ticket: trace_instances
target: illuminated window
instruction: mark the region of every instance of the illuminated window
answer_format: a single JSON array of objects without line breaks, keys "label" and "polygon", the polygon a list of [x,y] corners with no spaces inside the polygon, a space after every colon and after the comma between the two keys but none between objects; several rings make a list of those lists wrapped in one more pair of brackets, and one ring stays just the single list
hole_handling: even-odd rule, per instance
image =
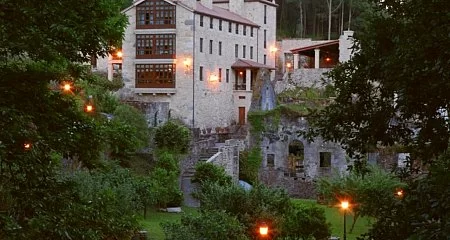
[{"label": "illuminated window", "polygon": [[145,58],[169,58],[174,59],[176,54],[176,49],[175,45],[176,41],[176,37],[175,34],[137,34],[136,37],[136,58],[140,59]]},{"label": "illuminated window", "polygon": [[175,88],[175,64],[136,64],[136,88]]},{"label": "illuminated window", "polygon": [[164,1],[158,0],[147,0],[136,6],[136,28],[140,29],[144,28],[175,28],[176,10],[176,6],[175,6]]}]

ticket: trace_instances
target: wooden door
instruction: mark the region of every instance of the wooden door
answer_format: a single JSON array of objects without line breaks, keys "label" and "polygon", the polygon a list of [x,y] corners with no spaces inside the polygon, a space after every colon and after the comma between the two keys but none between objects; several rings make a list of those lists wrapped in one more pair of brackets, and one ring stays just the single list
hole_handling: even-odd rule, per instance
[{"label": "wooden door", "polygon": [[245,125],[245,107],[239,107],[239,125]]}]

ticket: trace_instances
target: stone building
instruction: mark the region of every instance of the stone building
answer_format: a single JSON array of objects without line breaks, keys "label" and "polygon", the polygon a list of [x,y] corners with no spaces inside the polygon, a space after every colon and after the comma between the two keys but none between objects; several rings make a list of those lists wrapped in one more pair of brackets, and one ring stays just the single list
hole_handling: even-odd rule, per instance
[{"label": "stone building", "polygon": [[275,45],[276,23],[276,5],[274,0],[177,0],[135,0],[131,6],[123,11],[128,17],[129,24],[126,29],[120,56],[111,56],[107,59],[100,59],[96,66],[98,71],[108,72],[108,77],[112,78],[115,72],[120,72],[125,85],[120,94],[122,99],[145,105],[145,110],[150,125],[156,125],[170,117],[182,120],[187,125],[200,130],[200,133],[212,132],[229,126],[245,124],[252,97],[252,88],[257,80],[257,75],[260,69],[274,69],[275,58],[273,50]]}]

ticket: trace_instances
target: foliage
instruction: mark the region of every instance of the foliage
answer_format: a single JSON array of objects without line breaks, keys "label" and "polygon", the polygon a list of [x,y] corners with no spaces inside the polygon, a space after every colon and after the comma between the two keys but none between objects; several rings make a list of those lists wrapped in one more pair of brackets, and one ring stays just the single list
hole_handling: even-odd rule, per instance
[{"label": "foliage", "polygon": [[245,234],[245,228],[235,217],[228,214],[224,211],[219,210],[217,211],[206,211],[200,212],[200,214],[196,216],[190,215],[183,215],[180,223],[171,223],[167,222],[163,224],[165,234],[167,240],[195,240],[199,239],[212,240],[220,239],[229,240],[245,240],[249,239]]},{"label": "foliage", "polygon": [[196,165],[195,169],[195,173],[191,181],[194,183],[198,183],[201,185],[206,182],[211,182],[216,183],[223,186],[226,185],[230,185],[232,182],[231,176],[227,175],[223,167],[218,166],[211,163],[200,163]]},{"label": "foliage", "polygon": [[55,61],[61,58],[81,62],[89,60],[89,55],[97,55],[104,56],[111,50],[112,46],[120,46],[127,21],[125,15],[119,12],[124,1],[118,0],[91,0],[85,1],[81,4],[71,1],[61,1],[57,4],[52,0],[42,0],[38,2],[23,0],[5,0],[0,3],[0,36],[0,45],[2,49],[0,57],[6,58],[12,56],[25,56],[34,60]]},{"label": "foliage", "polygon": [[154,140],[156,145],[158,149],[164,149],[169,150],[175,153],[185,153],[189,150],[190,140],[190,134],[189,129],[183,126],[172,121],[168,121],[163,125],[157,128],[155,133]]},{"label": "foliage", "polygon": [[330,224],[326,222],[325,213],[322,208],[312,205],[294,204],[291,210],[287,214],[284,219],[282,226],[282,230],[280,236],[284,239],[304,239],[304,240],[313,238],[314,239],[325,239],[331,235]]},{"label": "foliage", "polygon": [[251,151],[244,151],[240,152],[239,163],[239,179],[243,180],[250,183],[252,185],[257,183],[258,181],[258,175],[262,160],[262,156],[261,149],[259,148],[253,148],[249,150]]},{"label": "foliage", "polygon": [[392,201],[384,205],[378,206],[378,211],[380,216],[367,235],[365,239],[379,239],[383,238],[390,239],[446,239],[450,234],[450,175],[448,174],[450,169],[450,151],[447,150],[436,162],[431,165],[428,174],[420,177],[409,182],[409,186],[405,190],[404,197],[396,201]]},{"label": "foliage", "polygon": [[366,30],[358,35],[355,54],[350,61],[334,68],[329,74],[338,92],[335,102],[311,118],[313,135],[320,134],[325,140],[340,141],[349,149],[349,153],[359,152],[366,153],[368,148],[381,144],[387,146],[399,143],[413,150],[413,158],[432,159],[447,149],[450,136],[449,123],[447,113],[450,100],[448,80],[450,75],[449,61],[450,57],[450,49],[443,47],[450,44],[450,40],[447,34],[450,30],[449,4],[446,0],[429,1],[424,0],[414,1],[383,1],[367,20]]},{"label": "foliage", "polygon": [[355,220],[361,216],[368,216],[378,218],[382,218],[383,216],[379,209],[380,206],[388,204],[395,200],[397,190],[406,188],[406,185],[393,175],[377,167],[370,167],[369,172],[363,175],[357,173],[353,171],[349,173],[351,174],[338,176],[330,179],[325,178],[319,179],[318,186],[318,192],[330,205],[337,205],[344,200],[348,200],[352,206],[352,211],[355,215]]},{"label": "foliage", "polygon": [[158,152],[157,162],[155,167],[150,174],[150,183],[152,195],[155,197],[157,205],[161,207],[176,207],[180,206],[183,200],[183,196],[178,183],[178,177],[180,173],[179,167],[179,163],[176,155],[173,154],[166,151]]},{"label": "foliage", "polygon": [[280,189],[270,189],[261,185],[258,185],[247,191],[240,187],[235,185],[221,186],[216,183],[205,183],[197,196],[200,201],[200,207],[201,211],[209,212],[218,210],[227,212],[231,216],[235,216],[245,228],[248,237],[252,237],[255,233],[258,223],[265,222],[269,225],[274,235],[278,233],[283,217],[288,211],[290,207],[290,201],[286,192]]}]

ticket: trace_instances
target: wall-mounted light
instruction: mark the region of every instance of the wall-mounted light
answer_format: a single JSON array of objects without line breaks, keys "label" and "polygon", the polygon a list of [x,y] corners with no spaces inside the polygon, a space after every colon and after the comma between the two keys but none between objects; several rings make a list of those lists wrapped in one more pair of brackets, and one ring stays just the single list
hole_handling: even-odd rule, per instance
[{"label": "wall-mounted light", "polygon": [[218,77],[216,74],[211,74],[209,77],[209,81],[214,82],[218,81],[219,78]]},{"label": "wall-mounted light", "polygon": [[277,52],[278,50],[278,48],[274,46],[271,46],[270,48],[270,52],[273,53]]},{"label": "wall-mounted light", "polygon": [[123,55],[122,51],[117,51],[116,55],[117,55],[118,58],[122,58],[123,56]]},{"label": "wall-mounted light", "polygon": [[286,65],[286,70],[288,74],[288,80],[291,80],[292,69],[292,65],[291,62],[287,62]]},{"label": "wall-mounted light", "polygon": [[333,60],[329,57],[326,57],[325,60],[325,62],[329,63],[330,62]]},{"label": "wall-mounted light", "polygon": [[185,74],[189,74],[191,72],[192,68],[192,62],[191,58],[185,58],[183,62]]}]

